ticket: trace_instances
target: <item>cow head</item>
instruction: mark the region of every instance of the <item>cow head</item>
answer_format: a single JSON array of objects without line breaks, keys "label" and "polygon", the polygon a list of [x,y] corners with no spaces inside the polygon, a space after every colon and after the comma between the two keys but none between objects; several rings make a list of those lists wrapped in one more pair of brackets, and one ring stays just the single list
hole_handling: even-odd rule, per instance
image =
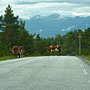
[{"label": "cow head", "polygon": [[18,55],[18,46],[13,46],[12,51],[13,55],[16,56]]}]

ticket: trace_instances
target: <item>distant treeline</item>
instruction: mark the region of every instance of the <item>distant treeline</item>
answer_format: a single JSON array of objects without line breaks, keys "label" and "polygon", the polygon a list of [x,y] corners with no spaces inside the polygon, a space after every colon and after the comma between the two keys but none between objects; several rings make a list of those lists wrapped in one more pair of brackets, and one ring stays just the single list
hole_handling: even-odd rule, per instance
[{"label": "distant treeline", "polygon": [[81,54],[84,55],[90,55],[90,28],[88,28],[83,31],[79,29],[80,30],[77,30],[71,31],[66,34],[62,36],[59,34],[56,35],[54,39],[54,37],[50,38],[42,38],[41,39],[40,34],[29,34],[27,30],[25,28],[25,21],[20,20],[19,21],[18,16],[14,16],[13,10],[11,8],[9,4],[7,8],[6,8],[4,16],[2,14],[0,17],[0,57],[3,56],[7,56],[12,55],[11,48],[14,46],[22,46],[20,45],[24,46],[25,50],[25,56],[33,56],[48,55],[49,51],[48,53],[46,49],[45,48],[46,46],[55,45],[62,45],[62,55],[79,55],[79,34],[81,34]]}]

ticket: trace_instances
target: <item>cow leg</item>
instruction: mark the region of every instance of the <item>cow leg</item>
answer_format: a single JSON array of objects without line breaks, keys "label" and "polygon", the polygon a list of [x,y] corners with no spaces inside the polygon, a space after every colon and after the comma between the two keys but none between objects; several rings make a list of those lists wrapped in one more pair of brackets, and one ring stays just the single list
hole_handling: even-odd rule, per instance
[{"label": "cow leg", "polygon": [[19,53],[18,57],[19,55],[19,59],[21,57]]},{"label": "cow leg", "polygon": [[53,52],[53,57],[54,55],[54,50]]},{"label": "cow leg", "polygon": [[49,51],[48,56],[50,56],[50,52]]},{"label": "cow leg", "polygon": [[18,54],[19,58],[21,58],[21,51],[19,51]]},{"label": "cow leg", "polygon": [[20,52],[20,57],[22,57],[22,49]]},{"label": "cow leg", "polygon": [[59,52],[58,50],[58,57],[60,53]]},{"label": "cow leg", "polygon": [[61,54],[59,50],[58,54],[60,57]]}]

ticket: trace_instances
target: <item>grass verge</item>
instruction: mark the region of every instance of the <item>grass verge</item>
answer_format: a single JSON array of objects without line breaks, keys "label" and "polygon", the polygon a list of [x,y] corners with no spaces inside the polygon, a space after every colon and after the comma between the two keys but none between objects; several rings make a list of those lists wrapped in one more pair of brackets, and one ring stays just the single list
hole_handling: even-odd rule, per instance
[{"label": "grass verge", "polygon": [[0,61],[4,61],[10,59],[15,59],[17,57],[11,56],[2,56],[4,57],[0,57]]},{"label": "grass verge", "polygon": [[82,58],[87,60],[90,61],[90,56],[82,56]]}]

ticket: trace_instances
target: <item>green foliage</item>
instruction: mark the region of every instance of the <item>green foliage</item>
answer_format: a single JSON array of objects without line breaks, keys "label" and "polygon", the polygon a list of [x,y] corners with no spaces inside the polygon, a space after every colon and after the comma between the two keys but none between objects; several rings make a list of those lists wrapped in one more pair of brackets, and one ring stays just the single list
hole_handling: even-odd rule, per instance
[{"label": "green foliage", "polygon": [[2,56],[4,57],[0,57],[0,61],[2,61],[10,59],[15,59],[17,57],[11,56]]},{"label": "green foliage", "polygon": [[38,42],[41,38],[40,37],[40,34],[37,34],[36,39]]},{"label": "green foliage", "polygon": [[11,8],[9,4],[7,8],[6,8],[4,16],[1,15],[0,18],[0,31],[1,29],[2,33],[0,33],[1,34],[0,41],[0,56],[6,55],[10,55],[12,54],[11,52],[11,48],[16,45],[19,46],[23,45],[25,48],[27,54],[26,55],[30,53],[30,54],[33,53],[33,47],[32,49],[34,42],[34,35],[30,35],[26,29],[25,28],[25,21],[20,20],[19,22],[18,17],[19,16],[14,16],[13,10]]},{"label": "green foliage", "polygon": [[86,60],[90,61],[90,56],[82,56],[82,58],[84,58]]},{"label": "green foliage", "polygon": [[62,37],[60,34],[57,34],[55,38],[55,40],[54,44],[57,45],[62,45],[63,42]]},{"label": "green foliage", "polygon": [[79,33],[81,33],[81,54],[84,55],[90,55],[90,51],[89,53],[90,49],[90,28],[88,28],[83,31],[79,29],[79,30],[72,31],[63,36],[63,46],[62,44],[63,48],[63,53],[64,55],[68,54],[73,55],[78,55],[79,53]]},{"label": "green foliage", "polygon": [[17,40],[18,37],[19,39],[19,33],[18,26],[19,28],[18,20],[18,16],[15,17],[13,13],[13,9],[12,11],[10,6],[9,4],[7,8],[6,8],[4,16],[1,16],[0,20],[1,24],[2,34],[2,43],[3,41],[5,51],[9,53],[7,53],[9,56],[10,52],[10,48],[17,43],[18,43]]}]

